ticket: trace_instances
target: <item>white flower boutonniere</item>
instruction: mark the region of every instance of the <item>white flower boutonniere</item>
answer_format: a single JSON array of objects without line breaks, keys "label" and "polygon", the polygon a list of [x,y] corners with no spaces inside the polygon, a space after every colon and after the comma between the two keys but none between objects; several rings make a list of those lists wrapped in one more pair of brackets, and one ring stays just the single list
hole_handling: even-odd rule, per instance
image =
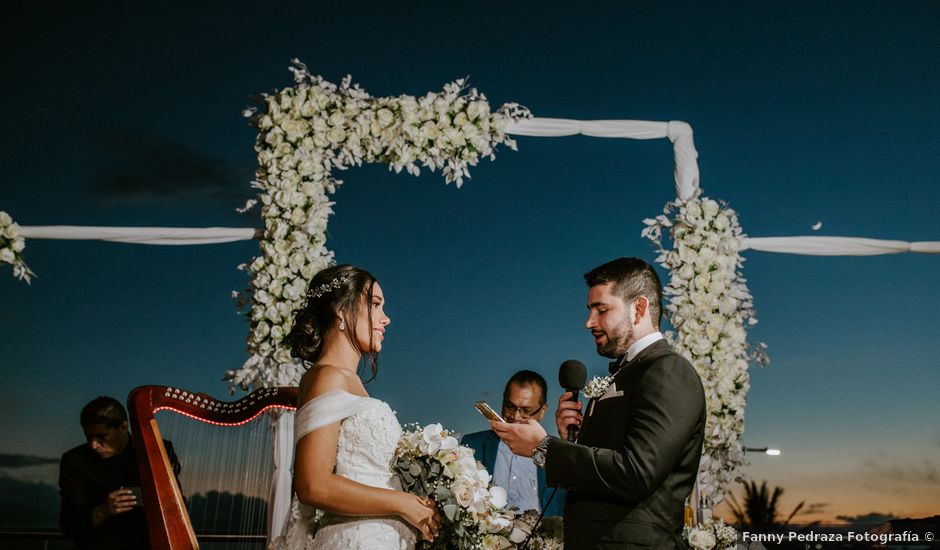
[{"label": "white flower boutonniere", "polygon": [[595,376],[586,386],[583,392],[586,397],[593,399],[599,398],[605,394],[613,380],[613,376],[602,376],[604,377]]}]

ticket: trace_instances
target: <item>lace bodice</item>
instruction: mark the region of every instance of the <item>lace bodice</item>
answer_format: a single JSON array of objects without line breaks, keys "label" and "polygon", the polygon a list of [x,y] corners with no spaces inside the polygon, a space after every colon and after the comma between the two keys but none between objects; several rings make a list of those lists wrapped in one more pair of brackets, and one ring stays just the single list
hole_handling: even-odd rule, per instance
[{"label": "lace bodice", "polygon": [[391,466],[397,444],[402,432],[396,416],[387,403],[369,398],[370,404],[361,412],[348,418],[342,422],[338,440],[336,468],[336,474],[373,486],[400,488],[398,477],[391,474]]},{"label": "lace bodice", "polygon": [[[295,442],[318,428],[340,421],[335,473],[366,485],[401,490],[399,478],[392,473],[391,465],[402,430],[395,414],[387,403],[373,398],[353,395],[340,390],[334,390],[314,398],[299,409],[295,417]],[[316,510],[297,501],[295,495],[291,507],[291,515],[285,536],[275,540],[269,548],[280,550],[321,549],[352,550],[359,549],[410,550],[414,548],[416,537],[414,531],[397,518],[373,517],[346,517],[330,514],[318,514]]]}]

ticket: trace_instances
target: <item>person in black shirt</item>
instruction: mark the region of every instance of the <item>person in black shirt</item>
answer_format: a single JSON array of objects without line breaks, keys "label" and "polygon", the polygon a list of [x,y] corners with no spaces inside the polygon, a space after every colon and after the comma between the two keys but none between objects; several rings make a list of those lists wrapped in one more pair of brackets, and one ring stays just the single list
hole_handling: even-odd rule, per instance
[{"label": "person in black shirt", "polygon": [[[121,403],[111,397],[98,397],[83,408],[80,420],[88,443],[76,447],[63,454],[60,464],[59,483],[61,497],[60,526],[62,533],[75,541],[75,550],[150,548],[148,531],[144,511],[132,488],[139,494],[140,479],[135,451],[128,430],[127,414]],[[170,442],[164,441],[175,473],[179,474],[179,464]]]}]

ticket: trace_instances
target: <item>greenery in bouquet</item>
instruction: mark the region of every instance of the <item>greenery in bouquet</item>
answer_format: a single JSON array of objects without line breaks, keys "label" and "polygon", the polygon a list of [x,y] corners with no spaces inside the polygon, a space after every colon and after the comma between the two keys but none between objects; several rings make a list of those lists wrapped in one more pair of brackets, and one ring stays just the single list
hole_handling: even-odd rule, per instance
[{"label": "greenery in bouquet", "polygon": [[696,550],[732,550],[737,546],[738,534],[734,527],[726,524],[720,519],[716,521],[708,521],[704,524],[700,524],[690,529],[687,534],[687,539],[690,547]]},{"label": "greenery in bouquet", "polygon": [[[515,549],[524,542],[536,523],[538,516],[533,510],[517,516],[516,510],[507,508],[507,495],[505,489],[491,484],[491,476],[482,465],[475,460],[471,449],[460,445],[452,433],[438,424],[431,424],[423,428],[416,425],[408,426],[400,439],[393,468],[400,476],[404,490],[422,496],[430,496],[436,501],[441,512],[442,522],[438,537],[431,543],[422,543],[422,549],[495,550]],[[528,545],[529,549],[553,550],[562,548],[558,534],[560,526],[551,520],[547,531],[544,526],[535,532]]]},{"label": "greenery in bouquet", "polygon": [[5,264],[10,264],[13,268],[13,275],[19,279],[24,280],[28,283],[35,274],[30,270],[23,260],[22,253],[25,247],[25,240],[19,233],[20,226],[14,222],[11,216],[4,211],[0,211],[0,265]]}]

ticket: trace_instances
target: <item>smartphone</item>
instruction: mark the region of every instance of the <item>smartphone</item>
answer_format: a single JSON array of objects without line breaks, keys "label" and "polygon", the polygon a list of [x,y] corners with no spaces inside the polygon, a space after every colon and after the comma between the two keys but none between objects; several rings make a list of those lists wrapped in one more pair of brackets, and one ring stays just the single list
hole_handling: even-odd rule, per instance
[{"label": "smartphone", "polygon": [[475,408],[485,417],[489,420],[493,420],[501,422],[506,422],[489,404],[484,401],[479,401],[474,404]]},{"label": "smartphone", "polygon": [[135,506],[143,506],[143,501],[142,496],[141,487],[137,486],[130,487],[125,488],[130,491],[135,498],[136,502]]}]

